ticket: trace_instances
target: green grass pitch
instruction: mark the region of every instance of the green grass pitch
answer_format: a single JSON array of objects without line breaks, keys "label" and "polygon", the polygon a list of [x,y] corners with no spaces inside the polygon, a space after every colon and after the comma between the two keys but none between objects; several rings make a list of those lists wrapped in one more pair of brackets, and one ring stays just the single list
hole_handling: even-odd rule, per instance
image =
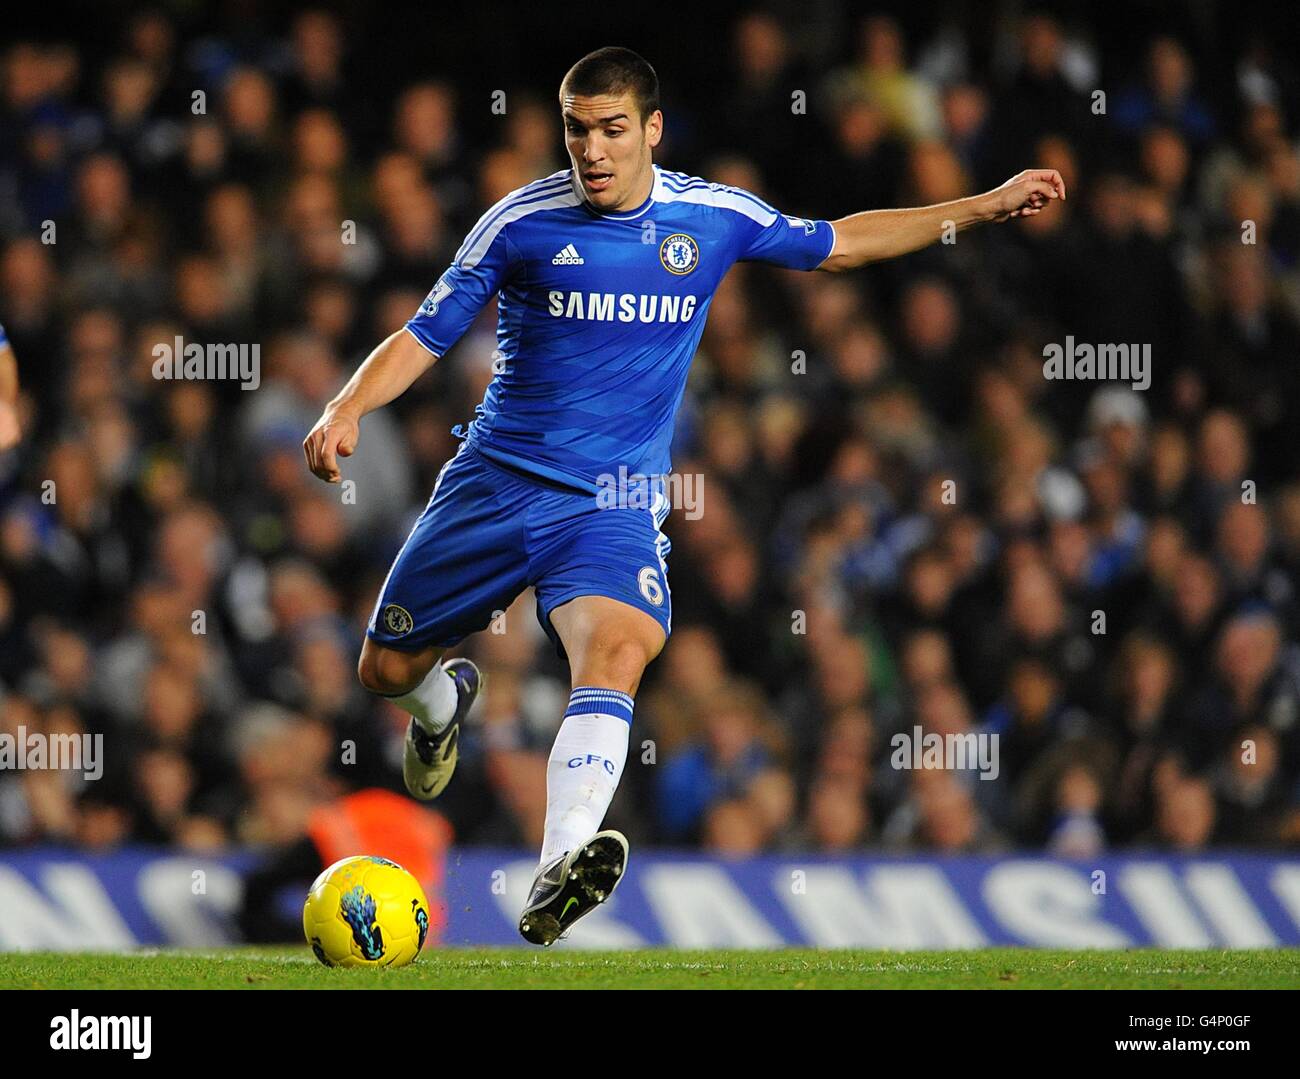
[{"label": "green grass pitch", "polygon": [[792,988],[973,988],[1006,989],[1071,988],[1112,989],[1300,988],[1300,949],[1233,951],[1136,950],[1128,951],[1048,951],[999,948],[968,951],[911,952],[796,950],[762,951],[706,950],[654,950],[625,952],[429,949],[411,966],[400,969],[350,970],[324,968],[303,948],[242,948],[225,951],[157,951],[121,954],[0,953],[0,989],[160,988],[167,989],[220,989],[655,988],[671,989]]}]

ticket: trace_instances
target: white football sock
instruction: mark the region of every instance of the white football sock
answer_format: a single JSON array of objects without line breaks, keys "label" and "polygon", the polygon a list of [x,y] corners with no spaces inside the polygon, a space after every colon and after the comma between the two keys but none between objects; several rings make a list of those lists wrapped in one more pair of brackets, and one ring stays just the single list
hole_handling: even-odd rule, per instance
[{"label": "white football sock", "polygon": [[542,867],[591,838],[599,829],[615,792],[626,761],[634,701],[627,693],[596,687],[575,688],[548,761],[547,774],[547,809],[541,860]]},{"label": "white football sock", "polygon": [[454,715],[459,699],[456,684],[439,662],[430,671],[419,685],[407,693],[385,698],[412,715],[428,734],[436,735],[447,727]]}]

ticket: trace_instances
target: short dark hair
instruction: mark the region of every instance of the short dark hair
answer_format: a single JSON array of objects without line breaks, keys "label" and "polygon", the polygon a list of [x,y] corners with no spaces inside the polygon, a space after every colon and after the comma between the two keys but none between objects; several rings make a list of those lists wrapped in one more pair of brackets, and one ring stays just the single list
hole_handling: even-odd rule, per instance
[{"label": "short dark hair", "polygon": [[640,55],[628,48],[611,46],[598,49],[585,56],[570,68],[561,83],[559,95],[562,104],[566,94],[593,96],[605,94],[616,95],[630,91],[636,101],[643,122],[660,107],[658,77],[652,66]]}]

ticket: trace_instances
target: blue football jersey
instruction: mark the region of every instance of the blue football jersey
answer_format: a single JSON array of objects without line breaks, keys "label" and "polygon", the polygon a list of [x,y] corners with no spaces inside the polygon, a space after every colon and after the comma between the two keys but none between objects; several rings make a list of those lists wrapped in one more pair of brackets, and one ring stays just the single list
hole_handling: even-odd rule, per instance
[{"label": "blue football jersey", "polygon": [[652,194],[640,208],[618,213],[600,213],[585,200],[572,170],[564,170],[511,193],[483,214],[406,329],[439,357],[451,348],[494,294],[499,295],[496,373],[464,437],[490,458],[534,475],[592,492],[606,490],[622,476],[662,477],[670,471],[669,449],[676,415],[714,291],[734,261],[757,260],[808,271],[823,263],[835,243],[830,222],[784,216],[751,192],[654,167]]}]

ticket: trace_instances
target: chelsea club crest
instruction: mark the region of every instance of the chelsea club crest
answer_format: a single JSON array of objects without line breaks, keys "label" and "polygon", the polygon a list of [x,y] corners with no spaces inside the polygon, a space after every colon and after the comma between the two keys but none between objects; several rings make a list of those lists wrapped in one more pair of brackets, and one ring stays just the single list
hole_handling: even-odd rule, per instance
[{"label": "chelsea club crest", "polygon": [[699,260],[699,249],[695,240],[689,235],[682,233],[675,233],[664,240],[659,249],[659,256],[665,269],[676,275],[686,275],[695,268]]},{"label": "chelsea club crest", "polygon": [[395,636],[402,636],[410,632],[414,626],[413,618],[407,610],[399,605],[390,603],[383,608],[382,616],[384,627],[390,633]]}]

